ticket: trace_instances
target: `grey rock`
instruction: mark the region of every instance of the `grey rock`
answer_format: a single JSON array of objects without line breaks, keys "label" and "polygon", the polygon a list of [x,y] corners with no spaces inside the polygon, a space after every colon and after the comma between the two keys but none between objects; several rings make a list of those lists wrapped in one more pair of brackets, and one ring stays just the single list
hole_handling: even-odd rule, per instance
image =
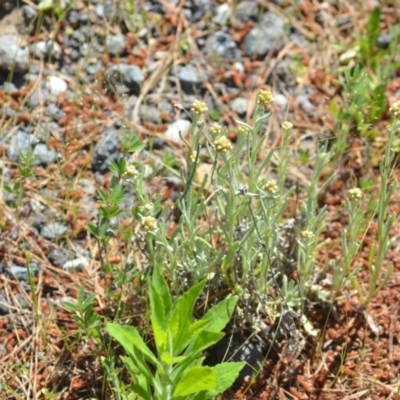
[{"label": "grey rock", "polygon": [[392,39],[390,35],[386,33],[381,33],[377,39],[376,44],[377,47],[383,49],[388,49],[390,45]]},{"label": "grey rock", "polygon": [[9,314],[10,310],[9,304],[6,298],[1,294],[0,295],[0,315],[5,315]]},{"label": "grey rock", "polygon": [[311,103],[306,92],[301,92],[297,97],[297,101],[299,106],[308,114],[310,115],[314,113],[315,108],[314,104]]},{"label": "grey rock", "polygon": [[45,165],[49,164],[54,163],[57,157],[57,152],[53,149],[49,149],[46,144],[42,143],[40,143],[36,145],[34,149],[33,154],[38,159],[32,164],[35,165]]},{"label": "grey rock", "polygon": [[[39,273],[39,268],[36,263],[29,263],[27,267],[23,267],[16,265],[12,265],[9,270],[10,270],[10,274],[20,281],[28,281],[29,279],[29,273],[30,273],[32,277],[37,277]],[[28,270],[29,267],[29,272]]]},{"label": "grey rock", "polygon": [[33,19],[37,14],[36,10],[32,7],[28,5],[23,5],[22,8],[23,15],[26,20],[29,21]]},{"label": "grey rock", "polygon": [[83,258],[78,258],[67,262],[62,266],[63,270],[68,271],[74,270],[79,271],[80,271],[85,267],[89,265],[89,262],[87,258],[81,257]]},{"label": "grey rock", "polygon": [[206,42],[206,51],[207,55],[217,60],[220,58],[236,58],[240,56],[240,53],[234,40],[229,34],[222,31],[218,31],[211,34],[208,38]]},{"label": "grey rock", "polygon": [[47,116],[48,116],[56,121],[58,121],[63,118],[65,117],[65,112],[63,111],[54,104],[49,104],[46,108],[46,112]]},{"label": "grey rock", "polygon": [[67,231],[68,230],[67,226],[64,225],[60,223],[54,222],[53,222],[46,224],[41,230],[41,235],[45,238],[51,240],[52,240],[64,235]]},{"label": "grey rock", "polygon": [[103,174],[108,172],[112,161],[117,161],[119,154],[118,150],[119,144],[119,132],[113,128],[107,128],[103,134],[103,139],[100,139],[94,153],[91,162],[91,166],[94,173],[98,172]]},{"label": "grey rock", "polygon": [[95,11],[96,15],[100,18],[104,18],[105,16],[105,6],[103,4],[99,4],[95,7]]},{"label": "grey rock", "polygon": [[44,103],[48,100],[49,96],[49,92],[45,87],[41,87],[39,86],[34,90],[29,98],[28,102],[31,107],[34,108],[38,106],[42,103]]},{"label": "grey rock", "polygon": [[179,133],[181,133],[184,138],[190,130],[191,122],[187,120],[183,119],[180,119],[170,124],[169,125],[166,132],[165,131],[165,136],[170,140],[177,142],[180,142],[181,140]]},{"label": "grey rock", "polygon": [[161,117],[160,113],[156,107],[154,106],[142,104],[139,109],[139,115],[142,120],[142,121],[146,121],[150,122],[154,124],[159,124],[161,121]]},{"label": "grey rock", "polygon": [[341,27],[342,26],[347,25],[353,22],[353,17],[350,15],[344,15],[346,16],[341,16],[336,19],[335,24],[337,27]]},{"label": "grey rock", "polygon": [[61,55],[62,51],[60,46],[59,46],[57,42],[50,40],[46,41],[41,41],[34,43],[30,46],[30,52],[37,58],[42,58],[47,56],[52,57],[56,59],[59,59]]},{"label": "grey rock", "polygon": [[80,21],[79,12],[72,10],[70,13],[68,18],[72,26],[73,25],[78,25],[76,24]]},{"label": "grey rock", "polygon": [[53,248],[47,256],[48,260],[56,267],[61,268],[68,261],[70,254],[69,256],[69,251],[63,248]]},{"label": "grey rock", "polygon": [[181,86],[183,91],[187,94],[193,94],[198,93],[201,87],[202,79],[195,69],[189,66],[186,66],[181,68],[178,75]]},{"label": "grey rock", "polygon": [[286,21],[277,15],[271,12],[269,12],[264,15],[260,24],[256,27],[252,29],[244,39],[243,48],[245,52],[248,56],[252,56],[256,55],[263,58],[269,51],[278,52],[284,45],[286,33]]},{"label": "grey rock", "polygon": [[89,13],[84,11],[80,11],[79,16],[79,21],[84,24],[88,22],[89,20]]},{"label": "grey rock", "polygon": [[29,67],[29,48],[25,44],[21,38],[16,35],[0,35],[0,69],[17,72],[24,72],[28,71]]},{"label": "grey rock", "polygon": [[215,8],[214,15],[212,19],[213,22],[221,26],[225,26],[227,23],[230,17],[231,13],[230,5],[228,3],[224,3]]},{"label": "grey rock", "polygon": [[201,19],[205,14],[207,12],[211,12],[212,10],[212,5],[211,0],[194,0],[192,1],[193,5],[193,10],[192,21],[197,21]]},{"label": "grey rock", "polygon": [[233,13],[233,19],[234,19],[236,23],[243,23],[251,20],[256,21],[257,21],[259,14],[259,7],[257,2],[253,0],[244,0],[246,1],[239,2],[236,6]]},{"label": "grey rock", "polygon": [[16,162],[19,161],[19,153],[26,154],[31,148],[32,150],[33,145],[37,143],[37,139],[32,135],[29,134],[22,130],[18,130],[13,136],[11,140],[10,146],[7,152],[8,158],[12,161]]},{"label": "grey rock", "polygon": [[3,89],[6,93],[10,94],[16,90],[17,88],[12,82],[8,82],[8,81],[3,83]]},{"label": "grey rock", "polygon": [[159,105],[159,108],[160,112],[168,114],[171,114],[173,111],[173,105],[170,103],[165,101],[161,101]]},{"label": "grey rock", "polygon": [[106,73],[106,77],[110,86],[112,90],[117,90],[119,94],[131,94],[140,95],[140,87],[144,80],[144,77],[141,70],[138,66],[131,65],[120,63],[122,64],[116,64],[107,69]]},{"label": "grey rock", "polygon": [[109,54],[113,56],[120,56],[124,54],[125,52],[126,40],[125,36],[121,34],[116,34],[118,35],[112,35],[107,37],[106,44]]},{"label": "grey rock", "polygon": [[86,70],[89,75],[93,75],[95,74],[102,69],[103,66],[102,66],[101,62],[97,62],[99,63],[92,64],[86,67]]},{"label": "grey rock", "polygon": [[249,100],[243,97],[236,97],[236,98],[232,100],[229,104],[230,108],[234,111],[241,117],[245,116],[249,105]]}]

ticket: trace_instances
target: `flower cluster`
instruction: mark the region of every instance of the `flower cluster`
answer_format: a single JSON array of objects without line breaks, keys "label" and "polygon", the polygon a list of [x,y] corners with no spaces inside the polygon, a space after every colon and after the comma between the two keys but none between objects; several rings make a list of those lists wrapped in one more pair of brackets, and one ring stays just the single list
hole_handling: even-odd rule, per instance
[{"label": "flower cluster", "polygon": [[362,191],[358,188],[353,188],[348,191],[348,196],[349,200],[354,201],[358,201],[362,199],[363,195]]},{"label": "flower cluster", "polygon": [[292,123],[288,121],[284,121],[281,126],[285,131],[288,131],[293,128],[293,124]]},{"label": "flower cluster", "polygon": [[216,140],[215,140],[214,144],[217,151],[218,152],[225,154],[227,151],[231,150],[233,146],[232,145],[231,141],[225,136],[223,136]]},{"label": "flower cluster", "polygon": [[391,106],[390,111],[396,119],[400,117],[400,101],[397,101]]},{"label": "flower cluster", "polygon": [[222,127],[218,123],[214,123],[209,129],[210,134],[214,136],[217,136],[221,134],[222,132]]},{"label": "flower cluster", "polygon": [[269,180],[263,185],[262,189],[267,192],[271,194],[275,194],[278,190],[278,185],[276,181],[272,179],[270,180]]},{"label": "flower cluster", "polygon": [[150,231],[154,231],[157,229],[157,225],[156,220],[154,217],[150,216],[146,216],[141,219],[141,226],[143,230],[147,232]]},{"label": "flower cluster", "polygon": [[154,208],[154,204],[152,203],[148,203],[146,204],[142,207],[142,211],[147,214],[151,213],[152,212]]},{"label": "flower cluster", "polygon": [[248,134],[250,130],[250,128],[248,126],[241,124],[238,127],[238,133],[244,135],[248,135]]},{"label": "flower cluster", "polygon": [[197,155],[197,151],[191,151],[190,156],[189,154],[189,158],[190,162],[194,163],[196,161]]},{"label": "flower cluster", "polygon": [[124,178],[134,178],[138,176],[139,172],[133,164],[127,166],[124,174],[123,175]]},{"label": "flower cluster", "polygon": [[275,102],[275,98],[273,96],[271,91],[267,90],[260,90],[258,94],[258,98],[260,103],[264,106],[267,106]]},{"label": "flower cluster", "polygon": [[314,237],[314,233],[312,231],[308,230],[305,230],[301,232],[301,237],[304,239],[312,239]]},{"label": "flower cluster", "polygon": [[190,112],[194,115],[200,116],[201,115],[205,114],[208,110],[207,104],[205,102],[197,100],[194,100],[191,107]]}]

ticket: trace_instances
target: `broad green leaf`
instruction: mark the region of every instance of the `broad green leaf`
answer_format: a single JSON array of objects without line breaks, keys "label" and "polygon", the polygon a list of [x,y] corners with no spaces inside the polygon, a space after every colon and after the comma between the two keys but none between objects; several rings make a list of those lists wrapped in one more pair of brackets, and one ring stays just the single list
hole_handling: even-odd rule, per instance
[{"label": "broad green leaf", "polygon": [[222,301],[207,311],[203,318],[211,321],[206,327],[207,331],[218,332],[222,331],[230,320],[238,300],[238,296],[233,296]]},{"label": "broad green leaf", "polygon": [[164,306],[165,310],[165,314],[168,315],[172,307],[172,302],[170,293],[169,288],[162,274],[161,274],[159,266],[156,266],[153,273],[152,282],[154,288],[162,299],[163,301]]},{"label": "broad green leaf", "polygon": [[167,338],[168,336],[164,326],[161,325],[155,316],[152,315],[151,318],[152,325],[154,337],[156,344],[158,353],[160,353],[166,348],[167,342]]},{"label": "broad green leaf", "polygon": [[242,369],[246,364],[245,362],[232,362],[226,363],[219,364],[211,368],[217,373],[217,382],[215,386],[207,391],[206,399],[216,396],[231,387],[234,382]]},{"label": "broad green leaf", "polygon": [[150,394],[150,385],[153,380],[153,377],[151,373],[147,368],[147,366],[142,359],[142,355],[138,355],[134,362],[133,359],[129,357],[123,356],[120,357],[126,367],[130,373],[134,384],[140,386],[146,393]]},{"label": "broad green leaf", "polygon": [[163,352],[161,355],[161,361],[162,361],[168,365],[171,365],[179,363],[186,360],[187,358],[187,356],[183,356],[173,357],[167,352]]},{"label": "broad green leaf", "polygon": [[175,306],[167,324],[167,329],[171,332],[173,344],[173,349],[174,355],[178,354],[186,347],[190,340],[189,333],[189,328],[192,323],[193,317],[193,309],[195,302],[202,290],[205,284],[204,280],[190,289],[179,298]]},{"label": "broad green leaf", "polygon": [[132,350],[132,345],[136,348],[143,354],[146,359],[151,362],[155,365],[159,364],[155,356],[154,355],[144,342],[137,330],[131,326],[123,326],[116,324],[112,323],[108,323],[106,326],[108,333],[121,344],[131,357],[135,357],[135,354]]},{"label": "broad green leaf", "polygon": [[145,391],[140,385],[134,385],[130,387],[130,390],[137,394],[140,398],[142,400],[152,400],[152,396]]},{"label": "broad green leaf", "polygon": [[217,372],[210,367],[193,367],[187,371],[178,383],[173,393],[173,398],[181,397],[206,390],[209,390],[216,387],[217,381]]},{"label": "broad green leaf", "polygon": [[165,328],[165,321],[166,319],[164,303],[162,298],[154,287],[152,283],[153,282],[149,282],[148,288],[148,292],[150,304],[151,316],[155,318],[161,326]]},{"label": "broad green leaf", "polygon": [[188,331],[189,341],[201,332],[204,331],[207,326],[209,325],[211,321],[208,319],[203,318],[200,320],[196,321],[192,324],[189,327]]},{"label": "broad green leaf", "polygon": [[193,353],[197,354],[213,345],[223,338],[225,334],[220,332],[212,332],[204,331],[199,334],[189,346],[186,351],[185,354],[189,355]]}]

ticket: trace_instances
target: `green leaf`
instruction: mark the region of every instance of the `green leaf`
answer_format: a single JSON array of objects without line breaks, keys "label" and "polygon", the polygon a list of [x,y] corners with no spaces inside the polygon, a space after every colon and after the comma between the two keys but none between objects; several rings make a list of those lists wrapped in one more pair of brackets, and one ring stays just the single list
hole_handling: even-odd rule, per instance
[{"label": "green leaf", "polygon": [[214,368],[206,367],[193,367],[187,371],[178,383],[173,393],[173,398],[185,396],[195,393],[215,388],[217,384],[217,372],[212,369]]},{"label": "green leaf", "polygon": [[196,354],[208,348],[216,343],[224,337],[224,333],[218,332],[214,332],[204,331],[199,334],[189,346],[185,353],[185,354],[189,355],[193,353]]},{"label": "green leaf", "polygon": [[207,331],[218,332],[222,331],[230,320],[238,300],[238,296],[233,296],[222,301],[207,311],[203,318],[211,321],[206,327]]},{"label": "green leaf", "polygon": [[152,281],[154,288],[162,299],[164,306],[166,315],[168,315],[172,307],[172,302],[170,293],[169,288],[162,274],[161,274],[159,266],[156,266],[154,270]]},{"label": "green leaf", "polygon": [[131,358],[124,356],[120,357],[127,369],[131,375],[133,383],[141,387],[145,392],[150,393],[150,384],[153,379],[152,373],[148,370],[147,365],[143,362],[141,354],[134,360]]},{"label": "green leaf", "polygon": [[207,394],[206,398],[208,399],[212,397],[216,396],[221,393],[230,388],[238,376],[240,372],[246,363],[244,362],[232,362],[226,363],[219,364],[211,368],[217,373],[217,381],[215,387],[211,388],[212,389],[207,390]]},{"label": "green leaf", "polygon": [[193,309],[195,302],[202,290],[205,284],[204,280],[190,289],[179,298],[175,306],[167,324],[167,328],[171,333],[173,344],[173,351],[174,355],[179,354],[187,345],[190,340],[189,332],[189,328],[192,323],[193,317]]},{"label": "green leaf", "polygon": [[168,338],[166,329],[165,331],[165,326],[162,326],[156,316],[152,315],[151,318],[152,325],[154,337],[156,344],[158,353],[161,353],[165,348],[167,344],[167,340]]},{"label": "green leaf", "polygon": [[131,357],[135,357],[137,355],[132,351],[132,347],[136,348],[143,354],[146,359],[155,365],[159,364],[155,356],[154,355],[144,342],[137,330],[131,326],[122,326],[117,324],[111,323],[107,323],[106,328],[109,334],[120,343]]},{"label": "green leaf", "polygon": [[168,365],[171,365],[179,363],[185,361],[187,358],[187,356],[183,356],[173,357],[167,352],[163,352],[161,355],[161,360]]}]

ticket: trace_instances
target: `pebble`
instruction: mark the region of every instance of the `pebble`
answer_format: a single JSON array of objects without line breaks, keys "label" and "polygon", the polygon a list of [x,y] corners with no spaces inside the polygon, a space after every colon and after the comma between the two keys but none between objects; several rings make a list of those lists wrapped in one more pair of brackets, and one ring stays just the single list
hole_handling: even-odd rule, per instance
[{"label": "pebble", "polygon": [[55,222],[53,222],[46,224],[41,230],[41,235],[46,239],[52,240],[64,235],[68,230],[67,226],[63,224]]},{"label": "pebble", "polygon": [[9,71],[20,72],[24,72],[28,71],[29,67],[30,60],[29,55],[29,48],[24,42],[21,38],[16,35],[6,34],[8,35],[0,35],[0,68]]},{"label": "pebble", "polygon": [[98,144],[94,152],[91,162],[91,167],[94,173],[98,172],[103,174],[108,172],[111,165],[111,161],[117,161],[119,154],[118,150],[120,133],[116,129],[112,128],[107,128],[103,133],[103,138],[99,140]]},{"label": "pebble", "polygon": [[243,48],[246,55],[251,56],[256,55],[263,58],[269,51],[278,52],[283,47],[286,34],[285,28],[286,24],[285,20],[271,12],[267,12],[263,17],[259,25],[251,30],[244,39]]},{"label": "pebble", "polygon": [[207,12],[211,13],[212,11],[212,5],[211,0],[192,0],[193,6],[192,22],[200,20]]},{"label": "pebble", "polygon": [[126,40],[125,36],[121,34],[116,34],[118,35],[112,35],[107,37],[106,44],[109,54],[113,56],[120,56],[124,54],[126,45]]},{"label": "pebble", "polygon": [[229,34],[222,31],[217,31],[208,37],[206,44],[206,51],[207,55],[214,59],[218,60],[220,58],[237,58],[240,56],[240,52],[234,40]]},{"label": "pebble", "polygon": [[11,140],[10,146],[7,152],[8,158],[12,161],[16,162],[19,161],[19,153],[26,154],[33,146],[33,145],[37,143],[37,139],[32,135],[22,130],[18,130],[13,136]]},{"label": "pebble", "polygon": [[27,267],[23,267],[16,265],[12,265],[10,268],[10,274],[20,281],[27,281],[29,280],[28,269],[29,267],[32,278],[33,277],[37,277],[39,272],[39,268],[36,263],[30,263]]},{"label": "pebble", "polygon": [[251,20],[253,21],[257,21],[259,14],[259,6],[257,2],[253,0],[245,0],[237,4],[233,13],[233,19],[235,20],[235,24],[239,25],[243,23]]},{"label": "pebble", "polygon": [[141,70],[138,66],[119,63],[121,64],[116,64],[107,69],[106,73],[106,77],[110,86],[112,90],[116,90],[120,94],[132,94],[139,95],[141,86],[144,80],[144,77]]},{"label": "pebble", "polygon": [[70,255],[69,251],[63,248],[59,248],[57,247],[50,251],[48,255],[47,256],[48,260],[56,267],[61,268],[68,260]]},{"label": "pebble", "polygon": [[383,49],[388,49],[390,45],[392,39],[390,35],[386,33],[381,33],[377,39],[376,44],[377,47]]},{"label": "pebble", "polygon": [[89,262],[87,258],[81,257],[83,258],[77,258],[73,260],[67,262],[63,265],[62,269],[66,271],[77,270],[75,271],[80,271],[85,267],[89,266]]},{"label": "pebble", "polygon": [[46,108],[45,110],[47,115],[51,118],[55,120],[56,121],[58,121],[66,116],[65,112],[63,111],[54,104],[49,104]]},{"label": "pebble", "polygon": [[230,17],[231,11],[229,3],[223,3],[214,9],[214,15],[211,21],[219,25],[224,26],[226,25]]},{"label": "pebble", "polygon": [[9,304],[6,298],[1,294],[0,295],[0,315],[5,315],[9,314],[10,310]]},{"label": "pebble", "polygon": [[40,59],[47,56],[52,57],[58,60],[61,56],[62,52],[61,48],[58,43],[50,40],[48,41],[41,41],[31,44],[30,48],[30,52],[37,58]]},{"label": "pebble", "polygon": [[49,91],[52,95],[57,96],[62,93],[66,91],[68,87],[67,83],[62,79],[56,76],[49,76],[46,81],[47,87]]},{"label": "pebble", "polygon": [[243,117],[246,115],[249,104],[249,100],[247,98],[241,97],[237,97],[229,103],[229,107],[241,117]]},{"label": "pebble", "polygon": [[191,122],[187,120],[183,119],[179,119],[169,125],[166,132],[165,133],[166,138],[175,142],[180,142],[181,140],[180,135],[179,137],[179,132],[181,132],[182,136],[185,137],[189,131],[191,126]]},{"label": "pebble", "polygon": [[43,87],[39,86],[34,90],[29,98],[28,102],[31,107],[34,108],[40,105],[48,100],[50,94],[46,87]]},{"label": "pebble", "polygon": [[195,69],[189,66],[185,66],[180,69],[178,75],[182,90],[187,94],[195,94],[199,92],[201,87],[202,79]]},{"label": "pebble", "polygon": [[37,156],[37,160],[32,163],[34,165],[47,165],[55,162],[57,157],[57,152],[53,149],[49,149],[46,144],[42,143],[40,143],[35,146],[33,153],[33,156]]},{"label": "pebble", "polygon": [[33,19],[37,14],[36,9],[28,5],[24,5],[20,8],[22,8],[23,15],[25,18],[25,19],[29,21]]},{"label": "pebble", "polygon": [[161,121],[161,117],[160,113],[156,107],[155,106],[142,104],[139,108],[139,115],[142,120],[143,121],[147,121],[154,124],[159,124]]}]

